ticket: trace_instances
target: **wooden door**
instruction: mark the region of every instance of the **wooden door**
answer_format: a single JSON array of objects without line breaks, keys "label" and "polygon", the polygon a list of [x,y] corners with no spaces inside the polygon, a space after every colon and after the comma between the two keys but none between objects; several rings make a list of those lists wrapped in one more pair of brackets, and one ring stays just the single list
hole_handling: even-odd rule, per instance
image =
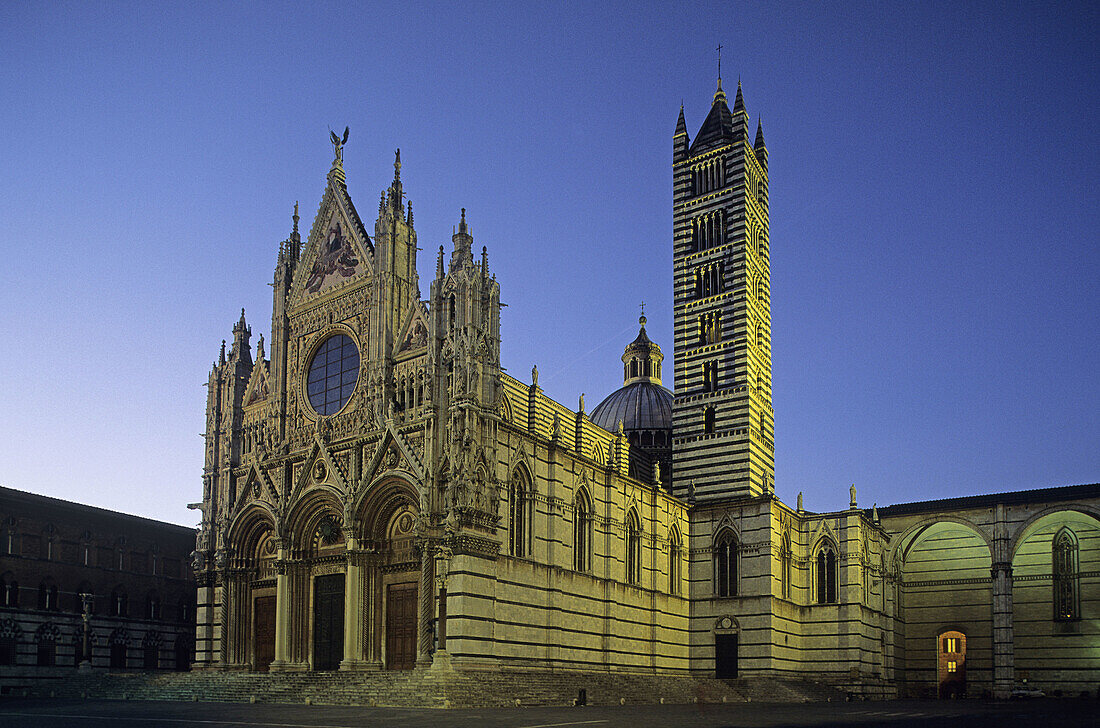
[{"label": "wooden door", "polygon": [[391,670],[410,669],[415,666],[417,633],[417,584],[393,584],[388,586],[386,606],[386,667]]},{"label": "wooden door", "polygon": [[738,634],[716,634],[715,639],[715,676],[720,679],[732,679],[738,677]]},{"label": "wooden door", "polygon": [[314,582],[313,665],[313,669],[318,671],[337,670],[343,657],[344,595],[345,574],[331,574],[315,577]]},{"label": "wooden door", "polygon": [[274,661],[275,647],[275,618],[276,596],[263,596],[255,598],[254,607],[254,643],[254,670],[262,672],[268,672],[270,664]]}]

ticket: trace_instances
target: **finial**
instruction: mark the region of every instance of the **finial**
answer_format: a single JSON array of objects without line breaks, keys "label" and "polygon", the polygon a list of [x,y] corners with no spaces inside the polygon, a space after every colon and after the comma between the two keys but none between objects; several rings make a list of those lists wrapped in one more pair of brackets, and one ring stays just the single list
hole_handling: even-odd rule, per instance
[{"label": "finial", "polygon": [[458,229],[458,234],[468,234],[468,227],[465,216],[466,210],[465,208],[461,208],[461,217]]},{"label": "finial", "polygon": [[400,171],[401,167],[400,154],[400,150],[399,147],[396,151],[394,166],[395,170],[395,181],[400,181]]},{"label": "finial", "polygon": [[349,127],[345,127],[344,133],[342,138],[338,136],[330,127],[330,140],[334,147],[334,158],[333,167],[342,166],[342,148],[347,142],[349,135]]},{"label": "finial", "polygon": [[640,305],[641,310],[641,314],[639,318],[639,324],[644,328],[647,322],[647,320],[644,313],[645,303],[643,300]]},{"label": "finial", "polygon": [[410,201],[409,199],[407,209],[407,223],[411,228],[413,224],[413,215],[411,199]]},{"label": "finial", "polygon": [[437,262],[437,278],[443,278],[444,268],[443,260],[444,256],[444,246],[440,244],[439,248],[439,252]]},{"label": "finial", "polygon": [[298,235],[299,211],[299,204],[296,200],[294,207],[294,212],[292,217],[293,223],[293,233]]},{"label": "finial", "polygon": [[224,338],[221,343],[221,348],[219,358],[219,363],[224,364],[226,360],[226,341]]},{"label": "finial", "polygon": [[722,44],[719,44],[716,49],[717,53],[718,79],[719,89],[721,85],[721,52],[723,47]]}]

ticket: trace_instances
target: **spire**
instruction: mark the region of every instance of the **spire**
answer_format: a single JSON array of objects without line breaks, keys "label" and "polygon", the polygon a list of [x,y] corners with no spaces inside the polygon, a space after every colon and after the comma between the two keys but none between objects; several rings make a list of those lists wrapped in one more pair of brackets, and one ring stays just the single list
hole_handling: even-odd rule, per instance
[{"label": "spire", "polygon": [[293,223],[292,236],[298,239],[299,235],[299,204],[297,200],[294,205],[294,212],[292,218]]},{"label": "spire", "polygon": [[684,113],[683,103],[681,103],[679,114],[673,139],[673,155],[674,161],[678,162],[686,156],[689,144],[689,140]]},{"label": "spire", "polygon": [[221,346],[219,358],[219,365],[224,365],[226,361],[226,341],[224,338],[221,343]]},{"label": "spire", "polygon": [[400,149],[398,148],[395,154],[395,163],[394,161],[395,175],[394,182],[397,186],[400,182],[400,171],[401,167],[400,154]]},{"label": "spire", "polygon": [[437,268],[436,275],[437,279],[442,279],[444,274],[444,266],[443,262],[444,256],[444,246],[440,244],[437,264]]},{"label": "spire", "polygon": [[725,103],[727,102],[727,98],[722,88],[721,78],[719,77],[717,85],[717,89],[712,102],[712,106],[720,102]]},{"label": "spire", "polygon": [[745,112],[745,107],[743,98],[740,77],[738,83],[733,111],[734,113],[741,112]]},{"label": "spire", "polygon": [[452,237],[454,248],[451,261],[452,270],[457,265],[461,265],[463,261],[473,262],[472,255],[472,245],[473,239],[469,232],[469,228],[465,216],[465,208],[462,208],[460,221],[456,232]]},{"label": "spire", "polygon": [[754,149],[758,150],[765,146],[763,133],[762,126],[762,118],[758,118],[758,126],[755,139],[754,145]]},{"label": "spire", "polygon": [[409,199],[407,209],[407,224],[411,227],[413,227],[413,215],[411,199],[410,201]]}]

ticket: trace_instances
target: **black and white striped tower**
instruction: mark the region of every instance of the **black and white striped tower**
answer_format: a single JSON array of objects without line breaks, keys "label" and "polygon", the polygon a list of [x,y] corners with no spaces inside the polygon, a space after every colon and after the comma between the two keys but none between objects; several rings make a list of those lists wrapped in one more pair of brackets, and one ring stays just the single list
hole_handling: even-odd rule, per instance
[{"label": "black and white striped tower", "polygon": [[749,135],[749,122],[739,81],[732,112],[719,78],[711,109],[694,140],[689,139],[682,107],[674,136],[674,299],[675,397],[673,409],[673,493],[698,501],[764,495],[774,489],[774,420],[771,391],[771,345],[767,152],[759,123],[755,141]]}]

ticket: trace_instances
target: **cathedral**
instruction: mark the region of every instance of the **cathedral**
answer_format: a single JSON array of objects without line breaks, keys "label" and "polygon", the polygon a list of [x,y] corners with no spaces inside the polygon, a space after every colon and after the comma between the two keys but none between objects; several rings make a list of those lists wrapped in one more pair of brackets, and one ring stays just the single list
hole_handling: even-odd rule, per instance
[{"label": "cathedral", "polygon": [[846,510],[818,514],[775,497],[771,348],[768,151],[760,123],[753,134],[739,83],[731,106],[719,80],[708,114],[692,138],[681,107],[673,135],[674,368],[669,378],[660,344],[647,336],[645,316],[622,356],[623,386],[588,412],[553,401],[540,389],[537,369],[523,382],[501,370],[500,287],[461,212],[448,250],[439,247],[426,299],[417,272],[417,236],[397,157],[370,228],[350,198],[342,159],[347,136],[331,135],[335,154],[318,210],[303,241],[296,206],[291,235],[277,247],[270,340],[253,342],[243,310],[209,375],[200,529],[193,558],[197,587],[195,669],[252,671],[521,670],[720,677],[808,677],[871,695],[1008,695],[1021,683],[1070,694],[1094,689],[1100,676],[1100,485],[1081,485],[861,509],[854,487]]}]

